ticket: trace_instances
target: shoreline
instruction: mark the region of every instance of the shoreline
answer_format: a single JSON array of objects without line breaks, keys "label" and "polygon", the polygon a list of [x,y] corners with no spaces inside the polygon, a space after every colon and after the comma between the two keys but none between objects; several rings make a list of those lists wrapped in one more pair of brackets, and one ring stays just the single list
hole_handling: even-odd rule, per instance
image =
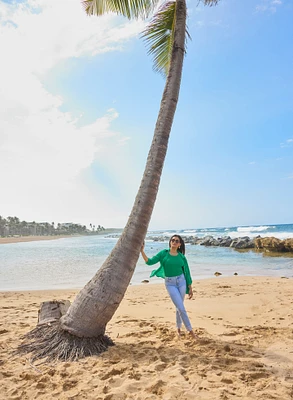
[{"label": "shoreline", "polygon": [[60,235],[36,235],[20,236],[4,237],[0,237],[0,244],[20,243],[23,242],[41,241],[46,240],[55,240],[64,238],[83,237],[99,236],[111,234],[114,231],[118,231],[111,228],[107,229],[106,229],[101,233],[96,233],[86,234],[82,235],[82,234]]},{"label": "shoreline", "polygon": [[293,379],[292,365],[293,361],[293,280],[270,277],[236,277],[226,278],[220,277],[193,282],[194,297],[191,301],[186,298],[185,305],[195,331],[200,338],[198,342],[192,342],[184,330],[182,337],[178,338],[175,325],[175,311],[163,284],[130,285],[112,320],[108,323],[106,333],[114,340],[115,345],[99,356],[93,356],[74,362],[47,364],[41,361],[32,364],[28,356],[12,356],[11,352],[20,342],[21,336],[36,326],[40,303],[49,300],[73,300],[79,290],[46,290],[44,291],[0,292],[0,334],[1,386],[0,399],[37,398],[41,400],[80,398],[108,400],[113,399],[121,400],[160,399],[164,400],[185,399],[198,400],[233,399],[251,400],[276,399],[290,400],[292,391]]},{"label": "shoreline", "polygon": [[[215,275],[214,277],[208,277],[197,279],[193,279],[193,287],[201,282],[214,283],[222,281],[232,281],[229,283],[236,283],[237,280],[241,280],[245,279],[252,280],[282,280],[288,280],[293,281],[293,277],[284,277],[266,275],[260,276],[246,276],[242,275],[230,276],[219,276]],[[76,292],[76,294],[83,289],[86,284],[84,286],[76,287],[72,287],[44,289],[22,289],[18,290],[10,289],[0,289],[0,296],[6,294],[17,294],[21,293],[24,294],[28,294],[33,293],[42,295],[44,293],[52,294],[59,293],[61,294],[66,293]],[[131,290],[131,288],[145,287],[150,287],[154,286],[160,289],[165,288],[163,280],[152,282],[153,281],[145,282],[141,281],[141,282],[130,283],[126,291]],[[293,282],[292,287],[293,289]]]},{"label": "shoreline", "polygon": [[65,238],[79,237],[81,235],[59,235],[61,236],[56,235],[52,235],[50,236],[29,236],[9,237],[1,237],[0,240],[0,244],[23,243],[22,242],[42,241],[47,240],[55,240]]}]

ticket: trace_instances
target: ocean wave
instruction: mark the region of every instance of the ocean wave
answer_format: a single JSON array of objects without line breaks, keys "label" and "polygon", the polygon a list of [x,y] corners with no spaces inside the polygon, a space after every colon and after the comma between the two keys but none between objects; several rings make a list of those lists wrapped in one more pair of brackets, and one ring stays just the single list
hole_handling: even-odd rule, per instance
[{"label": "ocean wave", "polygon": [[293,237],[293,233],[291,232],[277,232],[265,231],[265,233],[260,233],[259,231],[251,232],[241,232],[233,231],[226,234],[229,236],[233,239],[240,237],[247,236],[251,237],[249,238],[254,238],[258,236],[261,236],[262,238],[267,237],[274,237],[280,239],[284,239],[291,238]]},{"label": "ocean wave", "polygon": [[251,226],[247,227],[238,227],[237,230],[239,232],[260,232],[271,229],[276,228],[273,226]]},{"label": "ocean wave", "polygon": [[173,230],[168,230],[170,231],[166,231],[161,234],[164,236],[172,236],[172,235],[177,233],[179,231]]},{"label": "ocean wave", "polygon": [[273,236],[280,239],[293,238],[293,224],[287,224],[285,225],[271,225],[237,226],[230,227],[212,228],[190,228],[174,230],[160,230],[156,231],[154,230],[148,231],[147,236],[167,236],[168,238],[177,233],[183,236],[187,236],[202,237],[209,236],[218,237],[229,236],[233,239],[239,237],[247,236],[253,238],[259,235],[263,237]]}]

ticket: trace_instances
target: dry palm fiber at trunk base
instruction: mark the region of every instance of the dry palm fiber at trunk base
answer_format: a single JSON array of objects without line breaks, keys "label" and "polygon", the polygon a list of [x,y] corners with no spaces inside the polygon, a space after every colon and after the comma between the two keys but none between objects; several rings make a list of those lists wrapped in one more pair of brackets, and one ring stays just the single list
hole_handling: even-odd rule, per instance
[{"label": "dry palm fiber at trunk base", "polygon": [[44,359],[48,362],[55,361],[76,361],[79,359],[89,356],[98,355],[107,350],[108,346],[113,346],[114,342],[107,335],[101,335],[95,338],[77,337],[63,330],[57,322],[52,324],[42,325],[38,326],[23,337],[23,343],[19,345],[16,351],[17,353],[26,354],[31,354],[32,358],[31,357],[32,362],[40,359]]},{"label": "dry palm fiber at trunk base", "polygon": [[41,305],[40,309],[38,313],[38,325],[44,325],[55,322],[59,321],[59,320],[63,314],[64,315],[67,311],[70,305],[70,301],[66,300],[52,300],[54,301],[50,301],[42,302]]},{"label": "dry palm fiber at trunk base", "polygon": [[38,326],[23,337],[23,342],[16,351],[19,353],[30,353],[33,361],[40,359],[46,359],[46,361],[62,360],[63,361],[72,361],[89,356],[97,355],[105,351],[110,346],[114,345],[113,341],[108,337],[103,335],[93,338],[79,337],[71,334],[60,327],[59,321],[62,315],[66,314],[71,302],[62,300],[60,301],[55,300],[42,302],[38,315]]}]

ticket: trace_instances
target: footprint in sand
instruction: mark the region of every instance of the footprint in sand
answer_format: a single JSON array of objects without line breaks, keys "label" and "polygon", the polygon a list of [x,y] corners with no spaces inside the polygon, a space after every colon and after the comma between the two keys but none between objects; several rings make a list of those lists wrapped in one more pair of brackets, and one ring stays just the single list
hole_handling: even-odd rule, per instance
[{"label": "footprint in sand", "polygon": [[139,381],[141,379],[142,375],[143,374],[139,374],[141,373],[135,371],[131,371],[128,375],[129,380],[130,379],[133,379]]},{"label": "footprint in sand", "polygon": [[28,327],[31,326],[27,323],[22,323],[22,321],[19,325],[23,327]]},{"label": "footprint in sand", "polygon": [[63,383],[62,387],[64,391],[67,391],[75,387],[78,383],[78,381],[76,380],[68,380]]},{"label": "footprint in sand", "polygon": [[228,384],[233,384],[233,380],[227,378],[223,378],[222,380],[221,378],[221,382]]},{"label": "footprint in sand", "polygon": [[20,375],[21,379],[26,380],[35,380],[35,375],[28,373],[23,373]]},{"label": "footprint in sand", "polygon": [[38,382],[36,386],[37,389],[45,389],[47,386],[47,384],[43,382]]},{"label": "footprint in sand", "polygon": [[101,377],[100,379],[103,380],[109,379],[110,377],[123,374],[126,370],[128,368],[124,367],[126,368],[114,368],[110,371]]},{"label": "footprint in sand", "polygon": [[161,363],[157,365],[153,368],[157,371],[161,371],[165,370],[168,366],[169,365],[165,363]]},{"label": "footprint in sand", "polygon": [[166,387],[166,383],[164,381],[160,380],[146,389],[146,392],[151,393],[152,393],[158,396],[163,395],[164,391],[164,387]]}]

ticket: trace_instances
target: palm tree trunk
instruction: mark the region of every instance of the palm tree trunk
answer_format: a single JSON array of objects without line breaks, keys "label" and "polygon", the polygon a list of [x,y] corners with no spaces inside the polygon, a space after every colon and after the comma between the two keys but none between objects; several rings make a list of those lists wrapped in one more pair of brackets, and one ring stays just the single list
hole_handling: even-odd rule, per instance
[{"label": "palm tree trunk", "polygon": [[167,150],[169,137],[178,100],[185,49],[186,19],[186,5],[185,0],[176,0],[176,22],[174,43],[171,58],[170,69],[168,74],[153,138],[141,184],[126,226],[114,249],[96,274],[79,293],[65,315],[60,319],[59,323],[38,326],[26,335],[23,342],[18,348],[16,352],[25,353],[31,353],[32,360],[45,358],[49,361],[58,360],[73,360],[105,351],[113,342],[105,334],[106,325],[113,316],[123,298],[132,276],[138,259],[140,250],[148,228],[158,191],[163,166]]},{"label": "palm tree trunk", "polygon": [[105,333],[106,324],[110,321],[123,298],[132,276],[139,256],[140,249],[145,238],[157,195],[162,171],[167,149],[169,137],[178,100],[179,94],[185,49],[186,15],[186,5],[185,0],[176,0],[176,16],[175,39],[171,58],[170,69],[168,74],[153,138],[141,184],[126,226],[114,249],[96,274],[79,293],[67,313],[61,320],[61,328],[76,336],[83,337],[96,337]]}]

